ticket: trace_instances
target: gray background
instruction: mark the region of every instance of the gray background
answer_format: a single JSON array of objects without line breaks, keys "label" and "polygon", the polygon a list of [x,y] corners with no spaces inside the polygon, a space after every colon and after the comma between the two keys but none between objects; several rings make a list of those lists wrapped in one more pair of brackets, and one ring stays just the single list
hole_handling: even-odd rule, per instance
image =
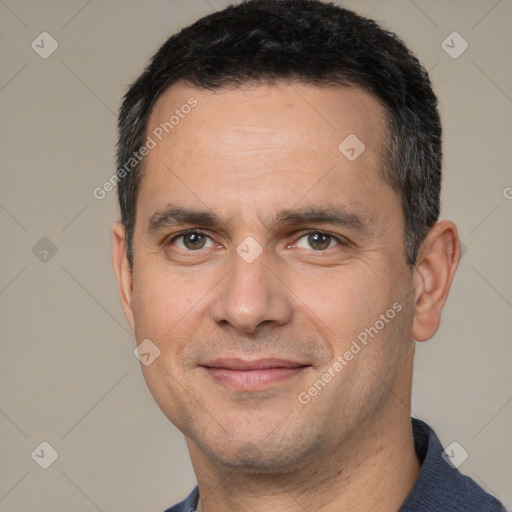
[{"label": "gray background", "polygon": [[[0,276],[1,374],[0,419],[1,447],[0,511],[160,511],[185,496],[196,482],[182,436],[159,411],[144,383],[137,359],[133,356],[134,342],[122,312],[110,261],[112,246],[110,226],[118,217],[114,191],[100,202],[91,193],[114,173],[115,115],[126,88],[140,73],[147,60],[173,31],[226,4],[215,0],[159,1],[84,0],[60,1],[0,0],[0,43],[1,161],[0,224],[2,236]],[[402,37],[429,70],[440,100],[445,134],[443,216],[457,222],[465,252],[437,335],[431,342],[417,345],[412,412],[434,426],[445,446],[456,440],[470,455],[460,468],[512,508],[512,383],[510,334],[512,330],[511,222],[512,202],[512,143],[511,1],[349,0],[343,4],[382,23]],[[46,30],[60,45],[50,57],[42,59],[30,45]],[[455,30],[470,44],[467,50],[455,60],[440,45]],[[48,470],[35,463],[51,455],[30,458],[33,451],[46,440],[59,454]],[[461,48],[461,40],[448,41],[455,51]]]}]

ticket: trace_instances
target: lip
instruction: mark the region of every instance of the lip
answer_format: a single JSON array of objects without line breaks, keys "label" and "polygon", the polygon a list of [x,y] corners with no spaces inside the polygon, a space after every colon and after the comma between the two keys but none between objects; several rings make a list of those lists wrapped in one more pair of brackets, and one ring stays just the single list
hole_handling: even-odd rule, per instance
[{"label": "lip", "polygon": [[311,365],[282,359],[273,359],[246,360],[238,359],[218,359],[203,365],[208,374],[217,382],[227,387],[241,391],[259,391],[270,388],[278,384],[291,379],[304,372]]}]

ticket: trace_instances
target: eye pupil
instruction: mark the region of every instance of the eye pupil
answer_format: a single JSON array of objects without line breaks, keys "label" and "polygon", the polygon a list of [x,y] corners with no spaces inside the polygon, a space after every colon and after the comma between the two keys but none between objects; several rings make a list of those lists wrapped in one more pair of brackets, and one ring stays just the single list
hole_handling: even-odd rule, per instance
[{"label": "eye pupil", "polygon": [[325,249],[329,247],[331,237],[328,235],[321,233],[313,233],[315,234],[310,234],[308,237],[308,241],[311,246],[317,249]]},{"label": "eye pupil", "polygon": [[204,235],[197,233],[188,233],[183,236],[184,245],[189,249],[201,249],[205,243],[205,239]]}]

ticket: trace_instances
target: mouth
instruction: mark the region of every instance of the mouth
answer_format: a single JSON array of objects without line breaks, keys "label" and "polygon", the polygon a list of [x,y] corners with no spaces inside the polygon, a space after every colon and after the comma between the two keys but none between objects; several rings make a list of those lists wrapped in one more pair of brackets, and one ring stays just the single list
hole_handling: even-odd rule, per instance
[{"label": "mouth", "polygon": [[241,391],[259,391],[273,387],[275,385],[294,378],[306,371],[312,365],[281,359],[261,359],[252,361],[239,359],[218,359],[202,365],[209,375],[217,382],[229,388]]}]

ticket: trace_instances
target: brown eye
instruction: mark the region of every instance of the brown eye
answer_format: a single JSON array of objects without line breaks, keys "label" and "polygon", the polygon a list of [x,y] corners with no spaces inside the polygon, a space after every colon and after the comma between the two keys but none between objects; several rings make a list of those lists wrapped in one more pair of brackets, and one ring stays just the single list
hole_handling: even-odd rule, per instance
[{"label": "brown eye", "polygon": [[321,250],[327,249],[329,246],[331,241],[331,237],[322,233],[317,233],[308,235],[308,241],[312,248],[316,249]]},{"label": "brown eye", "polygon": [[323,232],[315,231],[305,235],[300,238],[296,244],[298,247],[311,250],[323,251],[331,247],[333,241],[339,244],[339,243],[334,236]]},{"label": "brown eye", "polygon": [[191,231],[191,232],[180,234],[171,241],[179,248],[185,250],[193,251],[205,248],[208,241],[212,242],[207,235],[195,231]]}]

